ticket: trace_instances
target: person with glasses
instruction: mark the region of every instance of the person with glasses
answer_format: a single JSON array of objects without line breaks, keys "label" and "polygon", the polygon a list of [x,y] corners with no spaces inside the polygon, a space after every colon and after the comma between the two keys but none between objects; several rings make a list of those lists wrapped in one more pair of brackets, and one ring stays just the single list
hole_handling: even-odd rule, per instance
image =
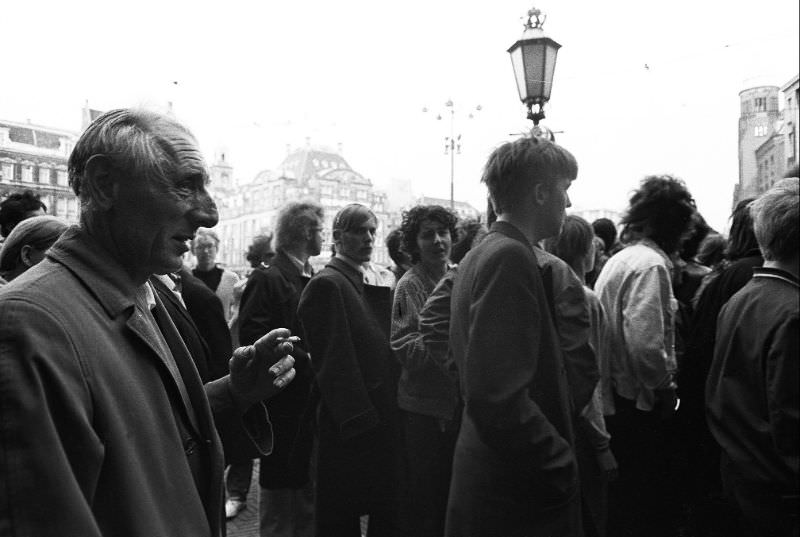
[{"label": "person with glasses", "polygon": [[[261,535],[273,537],[311,537],[313,533],[313,488],[309,473],[309,466],[313,441],[313,413],[309,411],[313,373],[302,328],[297,313],[297,306],[302,292],[314,272],[308,258],[319,255],[321,250],[324,213],[323,208],[315,202],[292,202],[282,208],[277,216],[274,242],[276,252],[269,265],[261,264],[251,274],[241,300],[239,338],[243,344],[251,344],[275,327],[286,326],[302,340],[294,344],[296,377],[292,384],[269,403],[274,439],[273,452],[267,457],[261,457],[259,480],[261,487]],[[247,472],[247,486],[238,489],[246,493],[251,475]],[[243,502],[244,498],[230,500]]]}]

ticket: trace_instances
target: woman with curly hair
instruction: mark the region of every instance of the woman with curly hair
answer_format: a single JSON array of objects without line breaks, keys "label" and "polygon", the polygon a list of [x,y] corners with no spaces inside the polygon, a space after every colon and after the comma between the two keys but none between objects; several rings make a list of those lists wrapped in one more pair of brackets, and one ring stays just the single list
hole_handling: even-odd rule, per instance
[{"label": "woman with curly hair", "polygon": [[439,205],[420,205],[404,213],[401,228],[403,249],[410,255],[412,266],[399,281],[395,290],[392,313],[391,347],[401,366],[401,374],[398,386],[398,406],[402,410],[408,468],[405,511],[409,534],[422,537],[443,535],[452,460],[457,433],[457,418],[458,398],[455,378],[437,366],[418,329],[420,311],[436,285],[447,272],[457,219],[453,213]]}]

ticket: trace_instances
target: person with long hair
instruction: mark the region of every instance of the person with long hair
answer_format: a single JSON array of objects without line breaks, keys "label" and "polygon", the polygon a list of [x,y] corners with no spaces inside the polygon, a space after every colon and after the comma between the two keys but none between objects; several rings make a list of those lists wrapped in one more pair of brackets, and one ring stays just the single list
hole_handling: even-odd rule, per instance
[{"label": "person with long hair", "polygon": [[610,367],[614,389],[614,414],[607,419],[612,449],[619,463],[619,478],[609,486],[609,535],[668,535],[675,522],[674,499],[670,485],[673,454],[670,450],[669,420],[677,408],[677,364],[674,347],[677,304],[672,288],[672,256],[676,255],[682,239],[689,230],[695,209],[694,200],[683,182],[667,174],[645,177],[631,197],[623,221],[623,241],[627,246],[608,260],[597,279],[595,289],[607,314],[610,329],[609,346]]}]

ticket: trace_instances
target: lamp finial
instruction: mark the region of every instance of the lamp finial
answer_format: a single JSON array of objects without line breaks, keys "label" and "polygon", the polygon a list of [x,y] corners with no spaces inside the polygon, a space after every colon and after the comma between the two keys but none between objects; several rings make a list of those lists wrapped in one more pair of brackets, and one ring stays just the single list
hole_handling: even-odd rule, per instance
[{"label": "lamp finial", "polygon": [[524,25],[526,29],[541,29],[546,20],[547,16],[539,8],[533,7],[527,11],[527,20]]}]

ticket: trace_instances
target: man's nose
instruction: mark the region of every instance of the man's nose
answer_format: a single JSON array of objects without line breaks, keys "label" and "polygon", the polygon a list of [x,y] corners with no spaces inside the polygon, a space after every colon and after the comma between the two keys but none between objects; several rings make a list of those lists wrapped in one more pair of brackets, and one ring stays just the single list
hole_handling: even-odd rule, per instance
[{"label": "man's nose", "polygon": [[203,227],[210,228],[215,226],[218,222],[219,218],[217,208],[215,203],[209,194],[205,190],[202,193],[198,194],[195,204],[191,212],[191,216],[195,224],[199,227]]},{"label": "man's nose", "polygon": [[566,202],[565,206],[566,208],[570,208],[572,206],[571,201],[569,195],[565,193]]}]

